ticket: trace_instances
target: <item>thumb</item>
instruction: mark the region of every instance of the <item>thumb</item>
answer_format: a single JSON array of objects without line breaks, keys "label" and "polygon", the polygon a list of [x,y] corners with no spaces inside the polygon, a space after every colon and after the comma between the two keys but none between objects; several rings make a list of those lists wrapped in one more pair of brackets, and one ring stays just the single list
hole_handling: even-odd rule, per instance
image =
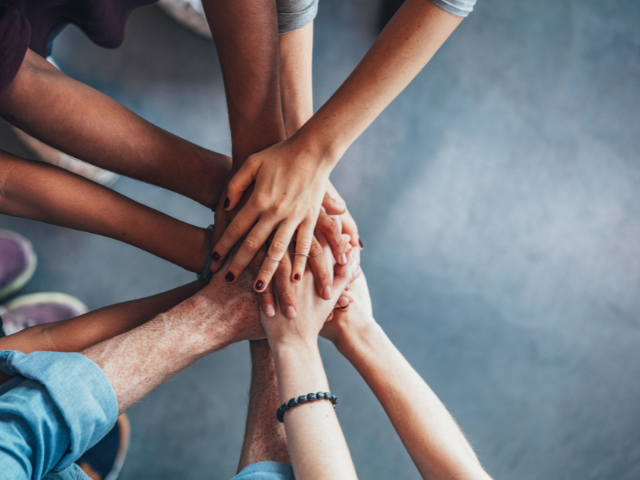
[{"label": "thumb", "polygon": [[230,211],[238,204],[241,199],[244,192],[254,181],[261,164],[259,160],[252,156],[250,156],[230,180],[227,186],[227,201],[225,201],[225,210]]},{"label": "thumb", "polygon": [[328,192],[326,192],[323,199],[322,205],[328,215],[341,215],[346,212],[346,206],[342,204],[333,196]]},{"label": "thumb", "polygon": [[333,293],[335,295],[341,295],[352,280],[357,272],[352,272],[350,266],[352,262],[353,258],[353,249],[347,253],[347,261],[345,265],[336,264],[334,275],[334,279],[332,287]]}]

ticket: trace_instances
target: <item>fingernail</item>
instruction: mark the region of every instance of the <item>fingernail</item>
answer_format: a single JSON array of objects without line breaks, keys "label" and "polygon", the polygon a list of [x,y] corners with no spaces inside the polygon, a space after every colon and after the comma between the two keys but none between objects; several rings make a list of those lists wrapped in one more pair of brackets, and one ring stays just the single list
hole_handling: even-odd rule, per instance
[{"label": "fingernail", "polygon": [[349,301],[346,297],[342,296],[341,296],[338,301],[338,305],[341,307],[343,307],[348,306],[349,302]]},{"label": "fingernail", "polygon": [[225,280],[230,283],[231,282],[233,282],[235,278],[235,276],[232,272],[228,272],[225,277]]},{"label": "fingernail", "polygon": [[212,255],[212,260],[215,262],[219,261],[220,259],[221,258],[219,253],[214,251]]},{"label": "fingernail", "polygon": [[332,291],[330,286],[326,286],[323,290],[323,298],[326,300],[328,300],[332,298]]},{"label": "fingernail", "polygon": [[365,248],[364,247],[362,242],[360,238],[358,241],[361,249]]},{"label": "fingernail", "polygon": [[297,281],[299,281],[301,278],[300,274],[298,273],[297,272],[294,276],[294,280]]},{"label": "fingernail", "polygon": [[264,282],[262,280],[258,280],[256,283],[255,288],[260,291],[262,291],[264,288]]},{"label": "fingernail", "polygon": [[275,314],[275,310],[273,305],[272,304],[268,304],[265,308],[264,312],[267,317],[273,317]]},{"label": "fingernail", "polygon": [[347,262],[347,258],[346,254],[343,253],[339,258],[339,262],[341,265],[345,265]]},{"label": "fingernail", "polygon": [[296,311],[294,307],[292,306],[288,306],[285,311],[285,315],[289,318],[294,318],[296,315]]},{"label": "fingernail", "polygon": [[225,209],[230,205],[230,201],[228,197],[227,196],[224,203],[224,207]]}]

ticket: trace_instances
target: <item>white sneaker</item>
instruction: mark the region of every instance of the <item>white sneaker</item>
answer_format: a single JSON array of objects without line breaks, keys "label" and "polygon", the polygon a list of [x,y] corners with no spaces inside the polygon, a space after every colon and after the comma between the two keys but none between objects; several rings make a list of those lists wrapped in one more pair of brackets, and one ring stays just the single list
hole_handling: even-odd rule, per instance
[{"label": "white sneaker", "polygon": [[212,35],[205,15],[201,0],[161,0],[157,3],[166,13],[179,23],[201,36],[212,39]]},{"label": "white sneaker", "polygon": [[[82,176],[88,179],[105,186],[111,186],[119,179],[118,175],[85,162],[62,152],[41,142],[18,128],[12,127],[19,140],[27,146],[37,157],[41,161],[55,165]],[[50,56],[47,60],[58,69],[58,67]]]}]

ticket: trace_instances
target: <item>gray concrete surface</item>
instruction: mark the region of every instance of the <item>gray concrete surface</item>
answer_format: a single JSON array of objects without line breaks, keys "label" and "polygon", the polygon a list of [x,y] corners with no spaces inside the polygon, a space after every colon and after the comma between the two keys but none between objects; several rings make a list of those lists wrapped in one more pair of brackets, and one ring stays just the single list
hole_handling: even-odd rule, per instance
[{"label": "gray concrete surface", "polygon": [[[332,176],[358,221],[365,246],[363,264],[371,286],[377,318],[402,351],[446,403],[472,441],[489,473],[500,479],[640,479],[640,118],[640,3],[632,1],[480,0],[476,10],[460,27],[424,71],[349,150]],[[152,6],[133,14],[124,47],[115,51],[102,50],[88,42],[76,28],[69,28],[58,38],[53,55],[66,72],[107,93],[158,125],[207,147],[230,151],[222,82],[213,45],[188,33]],[[134,429],[131,448],[121,479],[226,479],[234,474],[241,440],[249,370],[246,345],[238,345],[204,359],[158,389],[129,412]],[[191,280],[193,276],[145,253],[106,239],[24,220],[0,217],[2,227],[17,230],[32,239],[42,260],[37,275],[24,291],[60,290],[80,297],[93,308],[154,293]],[[420,478],[378,404],[351,367],[328,345],[322,345],[332,389],[342,396],[338,413],[362,479]],[[316,27],[315,70],[316,107],[324,102],[352,69],[374,39],[378,3],[361,0],[322,0]],[[124,178],[114,188],[121,193],[190,222],[206,226],[212,215],[186,199]],[[0,145],[13,152],[27,154],[4,125],[0,129]]]}]

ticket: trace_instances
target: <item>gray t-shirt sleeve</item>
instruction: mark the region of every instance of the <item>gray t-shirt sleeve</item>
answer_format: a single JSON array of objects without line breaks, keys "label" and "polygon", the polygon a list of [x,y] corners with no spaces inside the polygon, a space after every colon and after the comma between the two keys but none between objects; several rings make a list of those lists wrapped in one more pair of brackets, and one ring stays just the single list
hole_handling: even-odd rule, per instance
[{"label": "gray t-shirt sleeve", "polygon": [[454,15],[463,17],[467,17],[469,13],[473,10],[476,0],[430,0],[433,4]]},{"label": "gray t-shirt sleeve", "polygon": [[288,33],[301,28],[307,25],[313,21],[317,14],[318,6],[318,0],[277,0],[278,21],[280,34]]}]

